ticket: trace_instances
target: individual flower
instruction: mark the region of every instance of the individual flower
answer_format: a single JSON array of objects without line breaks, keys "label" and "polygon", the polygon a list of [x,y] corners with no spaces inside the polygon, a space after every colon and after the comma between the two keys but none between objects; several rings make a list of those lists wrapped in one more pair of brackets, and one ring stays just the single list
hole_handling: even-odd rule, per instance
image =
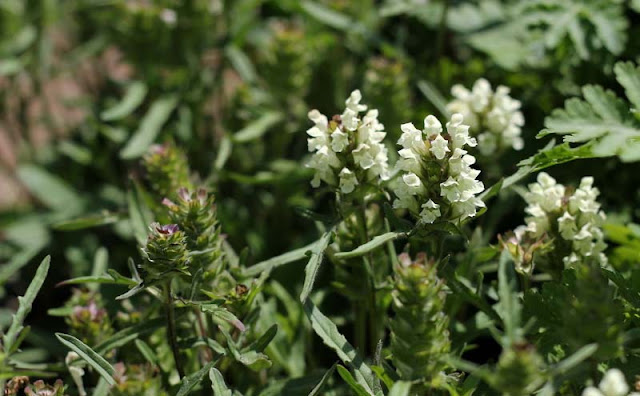
[{"label": "individual flower", "polygon": [[342,114],[334,116],[331,121],[317,110],[311,110],[307,115],[315,125],[307,130],[308,137],[308,150],[314,154],[306,166],[314,170],[314,176],[311,182],[312,186],[318,188],[322,182],[339,189],[342,194],[350,194],[359,186],[370,182],[374,183],[388,178],[388,160],[387,149],[382,142],[385,136],[384,127],[378,120],[378,110],[372,109],[362,115],[367,109],[367,105],[359,104],[362,98],[359,90],[354,90],[345,102],[346,107]]},{"label": "individual flower", "polygon": [[622,372],[618,368],[608,369],[597,388],[593,386],[589,386],[582,392],[582,396],[640,396],[640,393],[634,392],[629,393],[629,387]]},{"label": "individual flower", "polygon": [[524,232],[529,239],[534,240],[551,239],[556,244],[565,265],[570,265],[581,261],[587,258],[591,258],[602,264],[606,263],[607,259],[603,252],[606,248],[602,227],[605,215],[596,199],[599,194],[598,189],[593,187],[593,177],[583,177],[579,187],[572,193],[566,188],[546,173],[542,172],[537,176],[537,182],[529,185],[529,190],[523,195],[528,205],[525,210],[529,216],[525,218],[526,224]]},{"label": "individual flower", "polygon": [[502,151],[507,148],[512,148],[516,150],[522,150],[524,143],[521,134],[521,128],[524,124],[524,118],[520,110],[521,102],[509,97],[510,88],[500,85],[493,91],[489,82],[485,79],[479,79],[474,84],[471,91],[461,85],[453,85],[451,92],[455,99],[447,105],[447,110],[452,113],[461,113],[469,126],[472,135],[477,136],[478,142],[478,149],[483,156],[488,156]]},{"label": "individual flower", "polygon": [[484,207],[484,203],[476,196],[484,190],[484,184],[476,179],[480,172],[472,167],[476,159],[465,150],[466,146],[476,146],[476,140],[468,135],[468,126],[463,124],[463,116],[455,113],[446,125],[447,133],[443,135],[443,128],[437,118],[431,115],[427,116],[424,121],[424,128],[421,132],[411,122],[401,125],[402,134],[398,142],[403,148],[398,151],[399,157],[396,167],[401,174],[391,185],[396,198],[393,204],[395,208],[405,208],[424,223],[433,223],[440,218],[453,221],[457,220],[461,221],[477,214],[477,209]]}]

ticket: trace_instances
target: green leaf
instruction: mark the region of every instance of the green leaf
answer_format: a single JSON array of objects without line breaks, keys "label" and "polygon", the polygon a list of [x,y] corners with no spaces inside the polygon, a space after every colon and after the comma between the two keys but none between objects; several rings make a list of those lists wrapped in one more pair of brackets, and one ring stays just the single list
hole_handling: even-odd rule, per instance
[{"label": "green leaf", "polygon": [[18,274],[20,269],[27,265],[45,246],[33,246],[22,251],[16,254],[11,257],[10,261],[4,264],[0,268],[0,286],[4,285],[10,278],[16,274]]},{"label": "green leaf", "polygon": [[127,343],[140,338],[142,335],[150,333],[165,326],[165,321],[163,317],[150,320],[146,320],[140,323],[121,330],[117,332],[110,337],[94,347],[96,353],[102,354],[106,354],[113,349],[127,344]]},{"label": "green leaf", "polygon": [[212,383],[212,388],[214,396],[232,396],[232,391],[228,389],[226,385],[223,377],[221,373],[217,369],[212,367],[209,371],[209,377]]},{"label": "green leaf", "polygon": [[147,343],[140,339],[135,339],[135,344],[137,348],[149,363],[157,367],[159,364],[158,358],[153,350]]},{"label": "green leaf", "polygon": [[296,249],[278,256],[274,257],[256,264],[246,269],[242,272],[243,277],[247,277],[247,278],[256,276],[265,271],[270,271],[273,269],[302,259],[308,257],[307,253],[320,241],[316,241],[301,248]]},{"label": "green leaf", "polygon": [[308,395],[309,396],[320,396],[322,390],[335,371],[337,364],[333,364],[325,373],[322,377],[320,381],[318,383],[311,391]]},{"label": "green leaf", "polygon": [[366,390],[362,385],[358,383],[347,369],[343,365],[338,365],[337,370],[339,374],[343,379],[351,388],[359,396],[370,396],[373,394]]},{"label": "green leaf", "polygon": [[346,259],[363,256],[384,245],[388,242],[407,237],[407,233],[401,232],[389,232],[384,234],[376,236],[366,243],[349,252],[340,252],[335,254],[335,257],[339,259]]},{"label": "green leaf", "polygon": [[230,158],[233,146],[232,140],[226,135],[225,135],[220,142],[220,146],[217,153],[215,162],[213,167],[217,170],[222,170],[228,159]]},{"label": "green leaf", "polygon": [[151,104],[150,108],[143,118],[139,127],[122,150],[120,152],[120,158],[129,160],[137,158],[146,153],[149,147],[154,143],[162,128],[169,118],[171,114],[178,104],[178,98],[173,95],[169,95],[156,100]]},{"label": "green leaf", "polygon": [[552,375],[561,375],[565,374],[578,365],[593,355],[598,349],[598,345],[594,343],[583,346],[570,356],[560,362],[551,369]]},{"label": "green leaf", "polygon": [[441,93],[437,89],[437,88],[430,83],[424,80],[420,80],[417,84],[418,88],[423,94],[438,110],[444,118],[449,118],[449,113],[446,108],[447,102]]},{"label": "green leaf", "polygon": [[274,338],[278,332],[278,328],[277,324],[274,324],[257,340],[253,343],[246,349],[253,350],[257,352],[263,352]]},{"label": "green leaf", "polygon": [[565,141],[573,143],[587,143],[592,142],[594,156],[618,156],[623,162],[631,162],[640,160],[640,123],[633,115],[637,113],[640,102],[640,95],[637,90],[640,86],[640,69],[629,62],[618,62],[614,68],[618,82],[624,87],[629,101],[625,101],[619,98],[611,91],[606,90],[598,86],[588,85],[582,88],[584,99],[573,98],[566,101],[563,109],[556,109],[545,121],[546,128],[537,136],[544,136],[548,134],[556,134],[563,135]]},{"label": "green leaf", "polygon": [[145,205],[141,190],[137,186],[129,191],[127,195],[129,219],[136,239],[139,245],[145,246],[148,233],[148,227],[152,220],[152,216],[149,208]]},{"label": "green leaf", "polygon": [[124,214],[118,213],[114,213],[106,212],[101,214],[88,216],[60,222],[54,224],[53,228],[60,231],[72,231],[95,227],[106,225],[113,224],[125,218]]},{"label": "green leaf", "polygon": [[182,384],[179,389],[176,396],[184,396],[192,392],[202,381],[205,376],[209,371],[214,366],[215,362],[210,362],[204,366],[196,372],[187,376],[182,379]]},{"label": "green leaf", "polygon": [[316,2],[305,0],[299,4],[303,11],[316,20],[333,28],[344,31],[352,29],[355,23],[350,17],[326,7]]},{"label": "green leaf", "polygon": [[255,69],[253,65],[245,53],[238,47],[236,45],[230,44],[225,49],[225,54],[233,67],[238,73],[243,80],[249,82],[254,82],[256,79],[256,73]]},{"label": "green leaf", "polygon": [[397,381],[390,390],[388,396],[409,396],[411,387],[411,382],[405,381]]},{"label": "green leaf", "polygon": [[115,372],[114,368],[101,356],[81,341],[70,335],[62,333],[54,333],[60,342],[76,353],[92,367],[111,385],[115,385],[115,381],[112,376]]},{"label": "green leaf", "polygon": [[326,345],[335,351],[340,359],[346,364],[352,365],[358,374],[358,383],[363,386],[366,391],[370,393],[374,382],[374,375],[371,369],[344,336],[338,331],[337,326],[316,307],[310,299],[307,299],[304,305],[305,312],[311,323],[313,329]]},{"label": "green leaf", "polygon": [[452,270],[442,272],[446,280],[446,286],[451,290],[453,295],[466,301],[475,306],[495,321],[500,322],[502,320],[499,314],[483,299],[459,279],[457,274]]},{"label": "green leaf", "polygon": [[520,335],[521,314],[522,308],[518,294],[518,289],[517,280],[512,257],[508,250],[504,249],[499,259],[498,278],[499,313],[502,317],[505,329],[505,333],[508,341],[508,345],[512,345],[520,340],[521,334]]},{"label": "green leaf", "polygon": [[249,124],[241,130],[235,133],[232,137],[233,142],[238,143],[246,143],[260,138],[272,127],[284,118],[283,114],[275,111],[265,113],[259,118]]},{"label": "green leaf", "polygon": [[223,323],[232,325],[242,332],[246,331],[243,323],[232,313],[227,310],[227,309],[216,304],[204,304],[200,306],[202,312],[211,314],[215,322],[219,324]]},{"label": "green leaf", "polygon": [[145,98],[148,90],[145,83],[137,81],[130,84],[127,89],[122,99],[114,106],[101,112],[100,117],[103,121],[112,121],[121,119],[131,114],[135,109],[141,105]]},{"label": "green leaf", "polygon": [[33,303],[47,276],[50,265],[50,256],[46,256],[42,261],[24,295],[18,298],[19,304],[18,309],[12,317],[11,325],[3,336],[3,349],[7,355],[18,347],[17,341],[24,328],[23,324],[26,317],[32,309]]},{"label": "green leaf", "polygon": [[81,198],[76,193],[65,181],[54,175],[35,165],[26,164],[19,167],[17,171],[18,176],[30,192],[41,202],[51,209],[68,214],[74,214],[79,212],[82,208],[83,204]]},{"label": "green leaf", "polygon": [[271,367],[272,363],[266,355],[253,351],[241,352],[238,348],[230,334],[219,325],[219,328],[227,342],[227,346],[235,360],[255,371],[259,371]]},{"label": "green leaf", "polygon": [[631,62],[618,62],[614,67],[614,71],[618,82],[624,87],[625,93],[631,104],[636,111],[640,111],[640,68],[635,65]]},{"label": "green leaf", "polygon": [[319,241],[315,244],[311,250],[311,256],[305,268],[305,277],[302,291],[299,299],[304,303],[307,299],[312,290],[314,282],[323,259],[324,252],[331,240],[334,230],[332,229],[325,233]]}]

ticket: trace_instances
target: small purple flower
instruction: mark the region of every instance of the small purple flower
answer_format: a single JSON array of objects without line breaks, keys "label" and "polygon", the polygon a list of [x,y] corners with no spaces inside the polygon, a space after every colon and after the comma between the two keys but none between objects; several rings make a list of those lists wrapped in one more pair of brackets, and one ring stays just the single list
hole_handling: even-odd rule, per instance
[{"label": "small purple flower", "polygon": [[171,235],[179,231],[179,228],[177,224],[173,224],[161,225],[157,224],[155,227],[157,231],[161,234],[166,235]]}]

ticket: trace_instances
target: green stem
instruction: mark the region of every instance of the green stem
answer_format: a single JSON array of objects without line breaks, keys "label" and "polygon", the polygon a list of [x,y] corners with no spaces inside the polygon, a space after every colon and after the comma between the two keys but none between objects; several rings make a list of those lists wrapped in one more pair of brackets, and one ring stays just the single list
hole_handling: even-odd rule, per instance
[{"label": "green stem", "polygon": [[171,291],[171,281],[169,280],[164,284],[163,290],[165,299],[167,323],[167,332],[175,363],[176,368],[180,378],[184,378],[185,374],[180,361],[179,351],[177,341],[175,321],[175,313]]}]

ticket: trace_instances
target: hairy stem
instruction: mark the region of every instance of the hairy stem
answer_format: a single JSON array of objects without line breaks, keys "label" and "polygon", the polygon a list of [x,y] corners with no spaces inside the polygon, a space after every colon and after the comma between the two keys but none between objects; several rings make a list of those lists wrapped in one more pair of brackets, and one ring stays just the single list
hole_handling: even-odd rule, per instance
[{"label": "hairy stem", "polygon": [[175,313],[171,291],[171,282],[167,281],[163,288],[166,308],[167,326],[167,331],[176,367],[180,378],[184,377],[185,373],[180,361],[179,351],[177,341],[175,321]]}]

